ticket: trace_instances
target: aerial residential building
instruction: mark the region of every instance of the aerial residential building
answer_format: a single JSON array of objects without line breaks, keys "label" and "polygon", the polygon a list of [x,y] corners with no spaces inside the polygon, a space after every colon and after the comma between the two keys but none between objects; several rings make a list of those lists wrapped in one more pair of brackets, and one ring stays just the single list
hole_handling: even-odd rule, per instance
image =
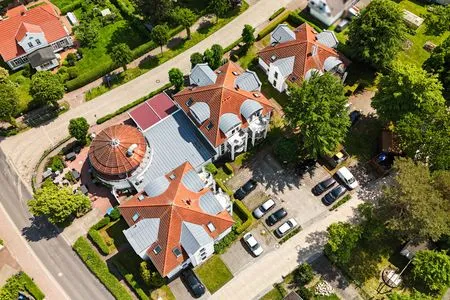
[{"label": "aerial residential building", "polygon": [[187,114],[198,129],[207,139],[216,152],[214,160],[226,154],[230,154],[232,161],[237,153],[248,151],[248,143],[254,145],[257,141],[266,137],[273,108],[272,103],[260,92],[261,83],[255,72],[243,69],[231,61],[214,71],[206,64],[198,64],[192,70],[189,77],[190,86],[173,96],[175,101],[183,111]]},{"label": "aerial residential building", "polygon": [[343,15],[345,11],[351,7],[354,3],[359,1],[343,0],[308,0],[308,5],[310,14],[316,18],[324,24],[328,26],[332,25],[335,22]]},{"label": "aerial residential building", "polygon": [[44,4],[28,10],[25,6],[21,5],[7,11],[6,18],[0,21],[0,54],[2,58],[13,71],[29,63],[35,70],[48,70],[58,66],[59,62],[57,53],[68,47],[72,46],[73,42],[67,29],[60,21],[58,14],[56,13],[51,4]]},{"label": "aerial residential building", "polygon": [[206,184],[190,164],[186,162],[169,172],[151,181],[145,188],[143,192],[137,194],[131,199],[123,203],[119,207],[120,212],[130,227],[124,231],[125,236],[137,254],[144,259],[149,259],[163,277],[173,278],[177,273],[191,264],[195,267],[207,260],[214,252],[214,244],[231,232],[234,222],[231,216],[232,206],[229,196],[220,191],[214,191]]},{"label": "aerial residential building", "polygon": [[258,53],[260,67],[266,72],[269,81],[278,91],[282,92],[286,90],[289,82],[301,85],[303,80],[308,80],[314,74],[322,75],[325,72],[330,72],[340,77],[344,81],[346,76],[345,70],[348,64],[348,60],[334,49],[338,45],[338,41],[333,32],[328,30],[318,33],[307,23],[304,23],[292,31],[287,24],[279,24],[271,34],[270,45],[266,47]]}]

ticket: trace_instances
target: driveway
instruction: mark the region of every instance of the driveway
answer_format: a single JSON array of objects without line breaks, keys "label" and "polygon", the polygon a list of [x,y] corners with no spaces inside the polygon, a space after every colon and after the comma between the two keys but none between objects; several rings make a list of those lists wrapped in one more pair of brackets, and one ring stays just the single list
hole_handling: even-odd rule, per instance
[{"label": "driveway", "polygon": [[194,298],[190,293],[188,289],[184,284],[180,278],[179,277],[174,280],[168,284],[173,294],[177,300],[188,300],[199,299],[201,300],[208,299],[212,296],[211,295],[207,289],[205,293],[202,297],[198,298]]}]

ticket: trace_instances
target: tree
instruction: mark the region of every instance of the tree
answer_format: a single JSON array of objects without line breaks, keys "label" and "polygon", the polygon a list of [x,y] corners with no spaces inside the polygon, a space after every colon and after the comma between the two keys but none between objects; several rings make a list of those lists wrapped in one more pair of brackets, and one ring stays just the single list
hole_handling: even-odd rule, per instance
[{"label": "tree", "polygon": [[425,14],[424,18],[424,22],[426,26],[427,33],[434,35],[439,35],[443,33],[449,29],[450,19],[450,6],[446,5],[432,5],[428,7],[429,13]]},{"label": "tree", "polygon": [[327,256],[333,263],[342,264],[346,264],[350,260],[352,252],[355,248],[361,236],[362,229],[357,225],[353,225],[349,223],[339,222],[330,225],[327,229],[328,237],[328,241],[325,246],[324,251]]},{"label": "tree", "polygon": [[450,201],[450,171],[448,170],[441,170],[432,173],[432,184],[435,189],[441,192],[442,195],[445,200]]},{"label": "tree", "polygon": [[308,284],[313,278],[314,277],[314,273],[312,267],[307,263],[302,263],[295,269],[294,274],[294,280],[296,284],[300,286]]},{"label": "tree", "polygon": [[255,41],[255,35],[254,37],[255,30],[251,25],[245,24],[241,35],[242,37],[242,41],[247,45],[245,46],[250,47]]},{"label": "tree", "polygon": [[344,140],[350,124],[346,107],[347,102],[347,98],[344,94],[344,88],[339,79],[329,73],[326,73],[321,76],[317,75],[312,76],[309,80],[305,80],[300,87],[293,85],[289,90],[289,101],[285,108],[286,118],[293,127],[299,127],[304,149],[310,156],[316,157],[322,154],[329,154],[333,152],[340,143]]},{"label": "tree", "polygon": [[147,286],[150,286],[151,284],[151,273],[149,269],[146,261],[142,261],[140,264],[140,274],[143,281]]},{"label": "tree", "polygon": [[187,39],[191,39],[191,32],[190,28],[195,22],[197,18],[197,17],[190,9],[186,8],[177,7],[172,13],[173,18],[176,23],[177,24],[183,26],[186,30],[187,35]]},{"label": "tree", "polygon": [[423,63],[423,68],[429,72],[437,75],[442,84],[444,88],[443,93],[448,102],[450,98],[450,37],[448,37],[442,44],[435,48],[428,59]]},{"label": "tree", "polygon": [[348,43],[349,49],[353,49],[355,58],[360,59],[377,67],[385,68],[390,65],[393,59],[401,48],[403,41],[405,38],[406,27],[403,20],[403,13],[397,4],[389,0],[374,0],[369,4],[367,8],[362,11],[360,15],[354,18],[350,24],[348,35]]},{"label": "tree", "polygon": [[184,76],[181,70],[177,68],[173,68],[169,70],[169,78],[170,82],[174,85],[177,91],[178,91],[183,87],[184,81]]},{"label": "tree", "polygon": [[416,253],[416,254],[412,262],[413,266],[412,272],[415,279],[424,284],[430,291],[434,292],[438,292],[443,290],[447,288],[450,284],[450,257],[444,252],[440,252],[429,250],[424,250]]},{"label": "tree", "polygon": [[407,294],[394,292],[395,293],[388,294],[388,299],[391,300],[434,300],[435,298],[431,296],[429,296],[423,293],[421,293],[414,289],[411,294]]},{"label": "tree", "polygon": [[9,73],[7,69],[0,67],[0,83],[6,83],[10,80],[8,80]]},{"label": "tree", "polygon": [[219,45],[217,44],[213,44],[215,45],[212,45],[211,49],[206,49],[203,55],[203,60],[214,70],[218,68],[222,65],[223,56],[224,52],[223,48]]},{"label": "tree", "polygon": [[161,47],[161,54],[163,51],[163,47],[168,41],[170,37],[169,34],[169,28],[166,26],[168,25],[156,25],[151,32],[151,38],[155,43]]},{"label": "tree", "polygon": [[61,189],[50,181],[43,184],[44,185],[35,192],[33,199],[29,200],[28,203],[29,208],[33,215],[38,216],[46,216],[50,222],[54,224],[60,224],[68,220],[68,218],[75,214],[78,215],[86,213],[91,207],[90,199],[86,196],[80,193],[73,193],[71,189],[67,187]]},{"label": "tree", "polygon": [[216,23],[219,17],[224,17],[226,14],[231,8],[231,6],[229,0],[210,0],[209,8],[216,16]]},{"label": "tree", "polygon": [[98,29],[95,23],[89,22],[85,22],[75,28],[75,34],[76,38],[80,43],[81,46],[90,48],[94,47],[94,46],[98,39]]},{"label": "tree", "polygon": [[160,24],[165,21],[167,21],[172,11],[173,7],[173,2],[176,1],[168,0],[135,0],[137,5],[145,16],[149,17],[153,24]]},{"label": "tree", "polygon": [[34,101],[40,105],[44,105],[48,104],[57,105],[57,101],[63,97],[64,93],[64,86],[61,80],[59,75],[53,74],[49,71],[40,71],[32,76],[30,91]]},{"label": "tree", "polygon": [[442,193],[433,187],[429,169],[423,163],[416,163],[410,159],[399,159],[394,162],[394,168],[396,175],[394,184],[384,190],[378,202],[375,213],[385,226],[401,239],[418,241],[430,239],[436,241],[444,234],[450,231],[448,217],[450,213],[450,202],[443,199]]},{"label": "tree", "polygon": [[127,68],[127,64],[133,59],[133,55],[131,50],[127,44],[123,43],[120,43],[112,47],[110,55],[113,61],[117,64],[122,66],[125,71]]},{"label": "tree", "polygon": [[203,55],[197,51],[190,56],[191,68],[192,68],[196,65],[200,63],[203,63]]},{"label": "tree", "polygon": [[89,128],[89,125],[86,119],[82,117],[78,117],[80,118],[71,119],[68,127],[70,135],[73,137],[82,144],[85,145],[87,140],[86,140]]},{"label": "tree", "polygon": [[419,115],[433,114],[437,110],[443,107],[445,100],[442,95],[442,85],[435,76],[431,76],[424,70],[414,65],[410,64],[394,63],[390,72],[381,76],[378,86],[378,90],[372,100],[372,106],[376,109],[379,116],[386,121],[398,122],[406,113],[413,113]]},{"label": "tree", "polygon": [[66,61],[69,66],[74,66],[77,60],[77,57],[75,53],[69,53],[66,58]]},{"label": "tree", "polygon": [[19,99],[16,87],[12,83],[4,83],[0,83],[0,121],[10,122],[16,124],[12,118],[17,112],[18,103]]}]

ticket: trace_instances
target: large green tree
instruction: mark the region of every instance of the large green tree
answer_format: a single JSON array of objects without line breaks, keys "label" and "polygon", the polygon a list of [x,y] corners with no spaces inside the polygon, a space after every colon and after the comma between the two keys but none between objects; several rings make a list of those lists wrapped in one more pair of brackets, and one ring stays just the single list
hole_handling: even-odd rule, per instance
[{"label": "large green tree", "polygon": [[64,93],[64,86],[61,80],[59,75],[53,74],[49,71],[40,71],[32,76],[30,91],[34,101],[39,105],[44,105],[48,104],[57,105],[57,101],[63,97]]},{"label": "large green tree", "polygon": [[243,30],[241,34],[242,40],[248,48],[251,44],[252,46],[255,41],[256,40],[254,35],[255,31],[255,27],[254,29],[251,25],[245,24]]},{"label": "large green tree", "polygon": [[86,144],[88,131],[89,129],[89,125],[86,119],[82,117],[78,117],[80,118],[71,119],[69,123],[68,129],[71,136],[73,137],[82,144]]},{"label": "large green tree", "polygon": [[445,100],[442,95],[442,85],[436,77],[430,75],[422,69],[412,64],[394,63],[391,70],[386,74],[381,76],[378,86],[378,90],[372,100],[372,106],[376,109],[379,116],[386,121],[392,121],[396,122],[408,113],[412,113],[420,115],[428,114],[432,114],[437,110],[443,107]]},{"label": "large green tree", "polygon": [[322,154],[329,154],[334,151],[339,144],[343,141],[347,133],[350,123],[346,106],[347,102],[347,98],[344,94],[344,88],[340,80],[328,72],[320,76],[316,74],[309,79],[304,81],[300,87],[293,85],[289,90],[289,101],[285,108],[285,117],[292,126],[299,128],[305,152],[311,156],[316,157]]},{"label": "large green tree", "polygon": [[50,182],[46,182],[41,188],[37,189],[32,199],[28,201],[28,205],[33,215],[38,216],[46,216],[51,223],[55,224],[59,224],[67,221],[70,216],[83,214],[90,210],[91,206],[90,198],[80,193],[75,193],[75,195],[69,187],[61,188]]},{"label": "large green tree", "polygon": [[428,13],[424,17],[424,22],[427,28],[427,32],[434,35],[439,35],[445,32],[445,31],[449,30],[450,26],[450,6],[446,5],[433,5],[428,7]]},{"label": "large green tree", "polygon": [[361,236],[362,231],[360,226],[342,222],[332,224],[327,228],[328,238],[327,244],[325,246],[324,251],[328,258],[333,262],[339,264],[346,264],[350,260],[352,252],[355,248]]},{"label": "large green tree", "polygon": [[75,28],[75,36],[78,41],[79,41],[81,46],[84,47],[93,48],[95,45],[98,39],[99,33],[98,34],[98,29],[96,23],[93,23],[85,22],[80,25],[76,27]]},{"label": "large green tree", "polygon": [[18,106],[18,95],[16,87],[13,84],[4,82],[6,83],[0,83],[0,120],[2,121],[16,123],[11,118],[16,114]]},{"label": "large green tree", "polygon": [[167,44],[169,40],[170,36],[169,35],[169,30],[168,26],[164,24],[165,25],[159,25],[155,26],[151,32],[151,38],[156,44],[160,46],[161,50],[161,54],[163,51],[163,46]]},{"label": "large green tree", "polygon": [[8,78],[9,74],[8,70],[2,67],[0,67],[0,83],[7,83],[9,81]]},{"label": "large green tree", "polygon": [[196,65],[200,63],[203,63],[203,55],[201,53],[197,52],[191,54],[190,59],[191,64],[191,68],[192,68]]},{"label": "large green tree", "polygon": [[443,94],[449,104],[450,102],[450,35],[442,44],[435,48],[428,59],[423,63],[423,68],[429,72],[437,75],[442,84],[444,88]]},{"label": "large green tree", "polygon": [[215,45],[212,45],[211,49],[206,49],[203,55],[203,61],[207,63],[214,70],[218,68],[222,65],[224,51],[222,47],[217,44],[213,44]]},{"label": "large green tree", "polygon": [[125,71],[127,68],[127,64],[133,59],[133,55],[131,50],[127,44],[123,43],[118,43],[120,44],[115,45],[112,47],[110,55],[113,61],[118,65],[122,66]]},{"label": "large green tree", "polygon": [[209,8],[216,16],[216,22],[219,17],[223,17],[225,16],[227,12],[229,12],[231,8],[230,1],[228,0],[210,0]]},{"label": "large green tree", "polygon": [[145,16],[151,20],[153,24],[160,24],[165,21],[167,21],[171,14],[173,7],[173,3],[176,1],[168,0],[134,0],[137,5]]},{"label": "large green tree", "polygon": [[178,7],[174,9],[172,13],[172,17],[177,24],[183,26],[186,30],[188,40],[189,39],[191,39],[191,31],[190,27],[194,24],[197,19],[197,17],[194,13],[194,12],[187,8],[184,8]]},{"label": "large green tree", "polygon": [[177,91],[178,91],[183,87],[184,81],[184,76],[181,70],[177,68],[173,68],[169,70],[169,74],[168,72],[170,82],[174,85]]},{"label": "large green tree", "polygon": [[423,251],[419,251],[415,256],[412,262],[413,266],[412,272],[415,279],[426,286],[430,291],[437,292],[442,291],[447,288],[450,284],[450,257],[444,252],[440,252],[429,250],[425,250]]},{"label": "large green tree", "polygon": [[374,0],[369,4],[367,8],[362,11],[360,15],[354,18],[349,26],[348,39],[347,43],[349,47],[354,53],[355,58],[369,63],[379,68],[384,68],[390,65],[398,52],[401,48],[405,36],[406,28],[403,19],[403,14],[399,6],[395,2],[388,0]]},{"label": "large green tree", "polygon": [[442,193],[433,186],[430,172],[427,166],[421,163],[416,163],[410,159],[397,159],[394,163],[394,169],[396,173],[394,184],[384,190],[378,202],[376,213],[378,217],[385,225],[389,229],[399,237],[406,240],[425,240],[430,239],[437,241],[443,234],[448,233],[450,229],[450,225],[448,217],[450,214],[450,202],[444,199]]}]

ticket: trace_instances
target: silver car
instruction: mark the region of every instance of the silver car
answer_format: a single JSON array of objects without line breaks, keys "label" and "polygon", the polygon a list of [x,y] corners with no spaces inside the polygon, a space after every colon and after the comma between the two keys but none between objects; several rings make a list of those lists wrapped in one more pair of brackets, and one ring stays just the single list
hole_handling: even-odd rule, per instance
[{"label": "silver car", "polygon": [[244,240],[247,245],[254,255],[257,256],[261,255],[263,253],[263,249],[251,233],[246,233],[243,237]]},{"label": "silver car", "polygon": [[256,208],[253,212],[254,217],[258,219],[262,217],[275,206],[275,202],[271,199],[269,199],[260,206]]}]

